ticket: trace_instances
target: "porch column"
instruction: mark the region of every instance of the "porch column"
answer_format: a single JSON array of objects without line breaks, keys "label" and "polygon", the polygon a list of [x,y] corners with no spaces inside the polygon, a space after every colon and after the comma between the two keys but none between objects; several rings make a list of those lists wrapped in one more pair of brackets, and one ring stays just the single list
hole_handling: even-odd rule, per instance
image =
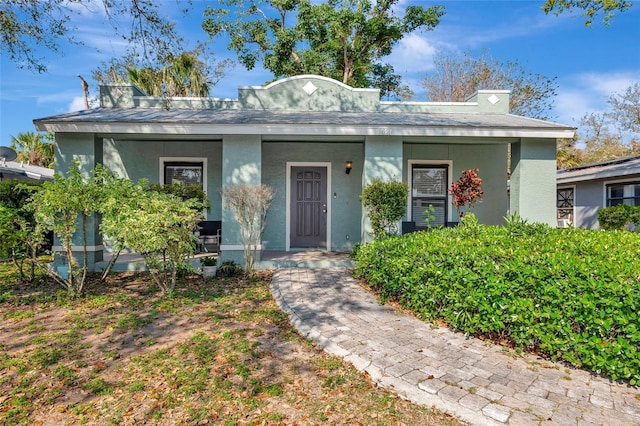
[{"label": "porch column", "polygon": [[[362,179],[362,186],[363,188],[376,178],[386,182],[397,180],[402,180],[403,160],[403,142],[402,137],[380,136],[366,136],[364,146],[364,163]],[[361,242],[369,242],[373,239],[370,234],[372,230],[371,224],[366,209],[362,206],[362,228]]]},{"label": "porch column", "polygon": [[[224,135],[222,146],[222,187],[226,188],[235,185],[260,185],[262,170],[262,144],[260,135]],[[229,208],[222,208],[222,239],[220,248],[221,254],[220,261],[231,260],[243,265],[244,261],[243,248],[240,236],[239,227],[234,215]],[[260,260],[261,247],[259,245],[258,250],[258,260]],[[223,206],[225,201],[223,196]]]},{"label": "porch column", "polygon": [[[92,133],[55,133],[55,172],[63,176],[68,176],[69,171],[73,164],[74,160],[78,162],[81,175],[86,178],[91,177],[91,171],[99,164],[103,163],[103,139]],[[102,262],[104,248],[101,234],[99,230],[99,218],[93,215],[88,218],[87,229],[87,265],[89,271],[95,271],[95,262]],[[73,249],[74,255],[78,261],[82,262],[83,251],[81,229],[80,222],[77,231],[73,238],[74,245]],[[63,251],[56,237],[54,243],[54,251]],[[54,261],[57,265],[60,261],[59,256]]]},{"label": "porch column", "polygon": [[510,205],[510,213],[517,213],[523,218],[531,222],[545,223],[552,226],[556,226],[556,139],[522,139],[519,143],[512,143],[511,156]]}]

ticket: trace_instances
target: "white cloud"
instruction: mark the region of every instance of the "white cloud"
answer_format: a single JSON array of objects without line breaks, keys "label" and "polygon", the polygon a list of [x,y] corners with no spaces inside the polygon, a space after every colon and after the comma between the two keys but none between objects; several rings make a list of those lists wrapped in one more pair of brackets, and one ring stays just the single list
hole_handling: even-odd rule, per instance
[{"label": "white cloud", "polygon": [[59,103],[63,102],[68,99],[72,99],[74,96],[74,91],[68,90],[69,91],[58,92],[54,92],[43,95],[38,96],[36,100],[37,104],[54,103]]},{"label": "white cloud", "polygon": [[418,34],[413,33],[403,38],[394,49],[391,55],[384,58],[384,61],[393,64],[394,68],[397,73],[403,74],[428,71],[433,68],[433,57],[437,50],[435,46],[424,37]]},{"label": "white cloud", "polygon": [[623,92],[628,87],[634,83],[639,81],[640,70],[636,72],[620,72],[598,73],[586,73],[576,76],[576,80],[584,87],[601,94],[608,98],[611,94]]},{"label": "white cloud", "polygon": [[81,97],[77,96],[75,97],[74,97],[68,108],[68,112],[73,112],[78,111],[85,110],[84,97]]},{"label": "white cloud", "polygon": [[555,113],[557,117],[554,121],[579,127],[581,118],[588,114],[601,114],[609,110],[608,98],[615,93],[622,93],[629,86],[638,81],[639,72],[628,72],[593,73],[585,73],[566,76],[559,80],[559,87],[558,94],[555,100]]}]

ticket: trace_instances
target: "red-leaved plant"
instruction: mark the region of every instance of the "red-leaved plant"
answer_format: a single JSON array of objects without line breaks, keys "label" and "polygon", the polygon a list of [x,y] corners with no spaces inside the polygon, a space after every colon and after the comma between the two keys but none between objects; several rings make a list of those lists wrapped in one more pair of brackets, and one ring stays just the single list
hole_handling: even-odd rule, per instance
[{"label": "red-leaved plant", "polygon": [[480,202],[483,195],[482,184],[482,179],[478,177],[478,169],[470,169],[462,171],[462,176],[455,182],[451,183],[450,193],[453,198],[452,204],[459,210],[459,217],[463,217],[465,213],[462,209],[466,207],[469,211],[476,203]]}]

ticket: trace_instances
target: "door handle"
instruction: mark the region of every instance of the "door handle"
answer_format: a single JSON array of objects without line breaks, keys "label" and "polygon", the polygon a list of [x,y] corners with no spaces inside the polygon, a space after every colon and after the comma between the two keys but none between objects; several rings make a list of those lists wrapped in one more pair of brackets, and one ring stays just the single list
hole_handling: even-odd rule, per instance
[{"label": "door handle", "polygon": [[322,209],[323,214],[326,214],[327,213],[327,209],[326,204],[323,204],[323,211]]}]

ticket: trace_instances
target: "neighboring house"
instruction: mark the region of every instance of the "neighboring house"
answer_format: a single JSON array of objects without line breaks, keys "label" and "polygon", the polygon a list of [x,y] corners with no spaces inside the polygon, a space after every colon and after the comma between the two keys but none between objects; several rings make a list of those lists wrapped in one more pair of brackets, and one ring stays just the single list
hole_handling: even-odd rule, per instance
[{"label": "neighboring house", "polygon": [[570,224],[576,227],[591,229],[599,229],[597,211],[604,207],[625,203],[629,205],[640,206],[640,156],[586,165],[557,171],[557,210],[558,226],[564,227]]},{"label": "neighboring house", "polygon": [[[57,173],[65,174],[74,159],[78,159],[86,174],[98,163],[129,179],[165,183],[177,180],[201,184],[212,202],[207,220],[222,221],[221,259],[243,260],[238,228],[231,212],[223,208],[219,188],[240,184],[267,184],[276,189],[259,251],[289,251],[311,249],[348,252],[355,243],[369,240],[370,224],[359,197],[363,187],[375,178],[403,180],[411,189],[405,221],[413,221],[418,228],[426,225],[424,211],[433,204],[438,223],[457,222],[458,213],[452,208],[448,187],[465,169],[477,168],[483,181],[484,199],[474,210],[482,223],[501,224],[508,209],[531,221],[555,224],[555,175],[556,139],[574,137],[574,127],[508,114],[509,91],[480,91],[462,103],[380,102],[378,89],[355,89],[334,80],[317,76],[297,76],[259,87],[239,87],[238,99],[150,98],[135,87],[127,85],[101,87],[101,108],[34,120],[37,130],[55,132]],[[96,262],[102,258],[104,247],[97,231],[89,244]],[[511,143],[511,199],[507,200],[507,155]]]},{"label": "neighboring house", "polygon": [[13,161],[8,161],[0,160],[0,181],[8,180],[27,181],[40,181],[53,180],[54,170],[48,168],[30,165]]}]

